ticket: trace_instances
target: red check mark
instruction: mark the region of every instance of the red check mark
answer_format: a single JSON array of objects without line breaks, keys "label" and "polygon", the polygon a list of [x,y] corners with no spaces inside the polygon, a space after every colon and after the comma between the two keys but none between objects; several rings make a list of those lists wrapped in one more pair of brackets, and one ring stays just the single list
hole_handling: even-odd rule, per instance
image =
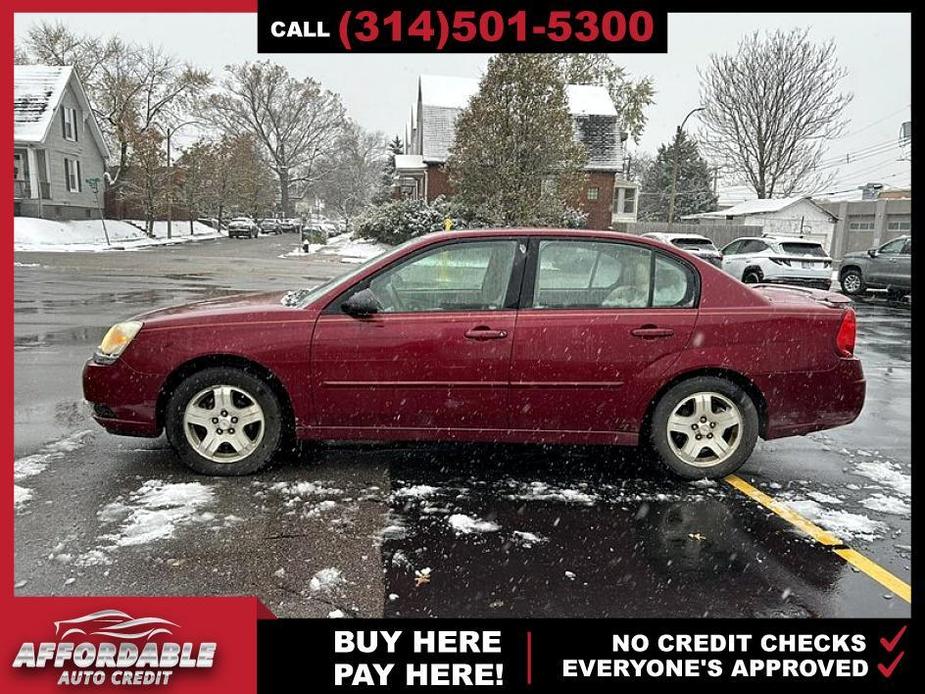
[{"label": "red check mark", "polygon": [[886,678],[890,678],[894,671],[897,666],[903,657],[906,652],[902,651],[888,667],[882,664],[878,663],[878,668],[883,676]]},{"label": "red check mark", "polygon": [[881,637],[880,642],[883,648],[888,652],[892,652],[899,642],[907,629],[907,625],[904,625],[894,637],[892,640],[887,640],[886,637]]}]

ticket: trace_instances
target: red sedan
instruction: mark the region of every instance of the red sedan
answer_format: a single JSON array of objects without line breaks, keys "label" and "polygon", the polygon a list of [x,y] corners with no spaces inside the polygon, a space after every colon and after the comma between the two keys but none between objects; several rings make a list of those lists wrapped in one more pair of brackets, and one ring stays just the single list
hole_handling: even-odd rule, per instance
[{"label": "red sedan", "polygon": [[84,369],[84,392],[97,422],[114,434],[155,437],[164,430],[183,461],[197,472],[221,475],[249,474],[265,466],[287,438],[326,440],[446,440],[636,445],[650,442],[668,468],[686,478],[718,477],[734,471],[749,457],[757,440],[797,435],[847,424],[857,418],[866,396],[862,366],[854,354],[855,314],[845,296],[818,290],[744,284],[688,253],[655,240],[604,231],[546,230],[486,230],[435,234],[413,240],[315,289],[241,295],[153,311],[113,327]]}]

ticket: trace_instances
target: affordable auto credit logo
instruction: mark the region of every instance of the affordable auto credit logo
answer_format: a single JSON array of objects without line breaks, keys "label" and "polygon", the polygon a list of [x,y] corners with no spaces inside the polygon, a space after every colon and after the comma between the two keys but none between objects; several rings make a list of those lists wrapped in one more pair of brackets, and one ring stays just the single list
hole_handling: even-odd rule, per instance
[{"label": "affordable auto credit logo", "polygon": [[85,615],[54,622],[55,640],[39,642],[23,642],[12,664],[14,668],[56,671],[58,685],[82,685],[153,686],[170,684],[177,669],[212,668],[217,646],[214,642],[181,642],[174,635],[179,625],[167,619],[149,616],[135,618],[120,610],[102,610]]}]

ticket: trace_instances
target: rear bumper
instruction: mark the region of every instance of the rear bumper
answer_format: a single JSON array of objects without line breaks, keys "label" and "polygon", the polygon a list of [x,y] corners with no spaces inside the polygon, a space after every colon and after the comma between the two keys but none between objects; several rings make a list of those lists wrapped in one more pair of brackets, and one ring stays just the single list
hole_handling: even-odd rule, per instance
[{"label": "rear bumper", "polygon": [[157,418],[157,400],[160,387],[160,379],[134,370],[121,360],[108,365],[99,364],[90,359],[85,365],[83,371],[83,387],[84,397],[90,407],[90,413],[94,420],[111,433],[130,436],[155,437],[160,434]]},{"label": "rear bumper", "polygon": [[765,395],[767,403],[767,418],[764,439],[771,439],[804,434],[850,424],[860,415],[866,398],[866,384],[860,360],[856,358],[840,359],[834,369],[825,371],[779,374],[763,379],[764,383],[757,383]]}]

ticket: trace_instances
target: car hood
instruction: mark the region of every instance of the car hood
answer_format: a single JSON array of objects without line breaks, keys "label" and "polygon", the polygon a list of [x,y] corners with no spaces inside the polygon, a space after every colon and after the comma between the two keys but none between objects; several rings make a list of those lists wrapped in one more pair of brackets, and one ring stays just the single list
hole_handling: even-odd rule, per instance
[{"label": "car hood", "polygon": [[857,251],[853,252],[845,253],[843,257],[845,259],[855,259],[868,258],[870,257],[866,251]]},{"label": "car hood", "polygon": [[303,310],[286,302],[286,298],[291,294],[287,291],[244,293],[210,299],[154,310],[135,316],[132,320],[138,320],[151,327],[163,327],[174,325],[200,324],[204,322],[238,322],[244,320],[280,319],[284,317],[297,319],[302,317]]}]

